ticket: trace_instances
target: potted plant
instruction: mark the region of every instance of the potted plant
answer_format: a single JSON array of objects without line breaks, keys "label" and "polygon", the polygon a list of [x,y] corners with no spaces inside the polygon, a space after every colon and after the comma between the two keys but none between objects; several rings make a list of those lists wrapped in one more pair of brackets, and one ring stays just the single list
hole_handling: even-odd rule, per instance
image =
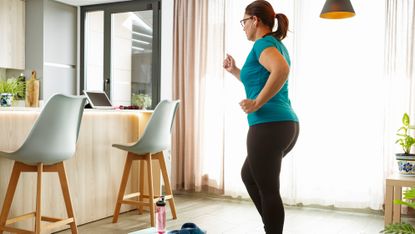
[{"label": "potted plant", "polygon": [[152,101],[150,96],[146,94],[137,94],[133,93],[132,96],[132,105],[138,106],[140,110],[141,109],[146,109],[150,107],[151,107]]},{"label": "potted plant", "polygon": [[13,99],[15,99],[19,94],[19,96],[23,96],[24,95],[25,83],[21,81],[20,81],[16,78],[10,78],[6,80],[0,80],[0,105],[3,107],[10,107],[12,103]]},{"label": "potted plant", "polygon": [[409,114],[405,113],[402,119],[403,126],[400,129],[399,127],[397,135],[399,137],[395,143],[399,143],[404,153],[396,153],[396,157],[398,164],[399,171],[401,175],[415,175],[415,154],[411,154],[411,149],[415,142],[415,138],[410,135],[411,130],[415,129],[415,125],[410,125],[410,119]]},{"label": "potted plant", "polygon": [[[411,224],[405,223],[401,222],[403,223],[399,223],[391,224],[387,225],[384,230],[381,231],[381,233],[390,234],[415,234],[415,229]],[[412,201],[415,197],[415,188],[412,188],[404,192],[404,201],[400,199],[394,201],[395,204],[405,205],[414,209],[415,209],[415,202]]]}]

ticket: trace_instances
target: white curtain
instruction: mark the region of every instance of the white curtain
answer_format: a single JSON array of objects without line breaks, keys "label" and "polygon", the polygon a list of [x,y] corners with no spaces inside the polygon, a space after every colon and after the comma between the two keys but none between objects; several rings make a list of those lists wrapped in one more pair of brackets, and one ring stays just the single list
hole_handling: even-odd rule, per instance
[{"label": "white curtain", "polygon": [[[289,81],[292,104],[300,119],[300,135],[296,146],[283,162],[281,181],[281,191],[285,204],[312,204],[345,208],[368,208],[378,210],[382,209],[385,178],[395,171],[394,153],[400,149],[394,144],[396,131],[400,125],[400,119],[405,111],[412,113],[411,117],[415,122],[414,42],[414,5],[412,0],[376,0],[352,1],[356,13],[355,17],[342,20],[326,20],[318,17],[325,0],[301,0],[285,1],[271,1],[276,12],[286,14],[290,21],[288,37],[283,41],[290,51],[292,63]],[[240,177],[240,169],[246,156],[246,135],[248,128],[246,117],[237,103],[245,97],[242,84],[222,70],[222,60],[227,52],[236,58],[237,65],[241,67],[252,46],[252,42],[247,41],[239,21],[243,18],[245,6],[252,0],[208,0],[208,24],[206,46],[206,71],[201,78],[205,84],[203,109],[199,120],[204,130],[200,135],[199,157],[202,183],[196,183],[196,188],[208,187],[217,192],[236,197],[248,197]]]},{"label": "white curtain", "polygon": [[[300,119],[300,135],[296,147],[284,160],[281,179],[281,190],[284,201],[289,204],[304,204],[333,205],[337,207],[364,208],[380,209],[383,202],[384,165],[383,154],[385,84],[383,74],[385,3],[378,0],[357,1],[353,2],[357,15],[353,18],[342,20],[323,20],[318,17],[325,0],[314,1],[273,1],[274,11],[286,14],[290,20],[290,32],[284,42],[288,46],[292,59],[290,79],[290,95],[293,106]],[[246,155],[245,144],[247,126],[245,116],[240,110],[237,103],[244,97],[242,85],[229,76],[225,74],[225,122],[224,167],[225,195],[247,197],[240,176],[240,168]],[[252,1],[227,1],[225,21],[225,51],[236,57],[238,66],[242,65],[253,43],[246,41],[245,35],[238,21],[243,17],[244,7]]]},{"label": "white curtain", "polygon": [[383,188],[384,178],[383,164],[384,84],[383,73],[384,37],[384,2],[378,0],[354,1],[353,5],[357,14],[352,18],[341,20],[326,20],[318,17],[324,2],[325,1],[298,1],[294,8],[293,41],[292,53],[293,59],[291,96],[293,105],[299,116],[301,127],[299,140],[291,155],[284,160],[281,191],[285,202],[292,204],[314,204],[348,208],[364,208],[381,209],[383,202]]},{"label": "white curtain", "polygon": [[223,40],[225,28],[224,21],[225,10],[223,6],[225,5],[225,0],[208,0],[208,18],[207,33],[206,56],[206,70],[205,74],[202,78],[205,82],[205,97],[204,102],[205,108],[203,120],[203,127],[204,131],[200,134],[203,139],[202,145],[203,151],[200,152],[201,158],[202,186],[201,190],[217,193],[223,193],[224,189],[223,177],[224,163],[223,157],[224,143],[224,106],[220,104],[226,99],[226,93],[224,89],[224,70],[219,67],[222,62],[224,57],[224,44]]},{"label": "white curtain", "polygon": [[396,131],[401,125],[401,120],[404,112],[407,112],[411,118],[411,124],[415,124],[415,29],[415,5],[413,0],[386,0],[386,16],[385,59],[385,77],[387,85],[385,103],[386,103],[384,117],[385,115],[385,164],[384,168],[386,176],[396,172],[396,165],[394,154],[398,152],[402,154],[402,150],[396,145],[389,144],[396,140],[396,135],[391,133],[396,133]]}]

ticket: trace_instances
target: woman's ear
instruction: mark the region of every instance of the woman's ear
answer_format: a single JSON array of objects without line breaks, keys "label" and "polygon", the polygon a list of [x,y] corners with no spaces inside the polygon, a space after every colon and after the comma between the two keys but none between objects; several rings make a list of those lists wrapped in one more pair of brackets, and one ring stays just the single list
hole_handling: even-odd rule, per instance
[{"label": "woman's ear", "polygon": [[253,16],[254,24],[254,26],[257,26],[260,20],[257,16]]},{"label": "woman's ear", "polygon": [[258,22],[259,22],[259,18],[257,16],[253,16],[253,22],[254,26],[257,26]]}]

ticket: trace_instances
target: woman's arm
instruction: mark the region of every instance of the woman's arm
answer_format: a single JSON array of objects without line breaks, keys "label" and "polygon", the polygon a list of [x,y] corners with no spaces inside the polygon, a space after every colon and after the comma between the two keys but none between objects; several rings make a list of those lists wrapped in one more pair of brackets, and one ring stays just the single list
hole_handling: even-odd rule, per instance
[{"label": "woman's arm", "polygon": [[255,112],[270,99],[281,89],[288,77],[289,71],[289,67],[287,63],[281,53],[274,47],[267,47],[261,54],[259,60],[260,64],[266,68],[270,73],[269,77],[265,85],[255,100],[245,99],[240,102],[241,108],[247,113]]}]

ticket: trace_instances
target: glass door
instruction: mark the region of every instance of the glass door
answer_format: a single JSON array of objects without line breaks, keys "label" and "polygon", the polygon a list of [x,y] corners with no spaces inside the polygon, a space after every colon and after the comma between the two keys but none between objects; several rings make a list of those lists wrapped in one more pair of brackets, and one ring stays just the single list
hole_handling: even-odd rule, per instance
[{"label": "glass door", "polygon": [[159,102],[160,94],[160,5],[160,1],[133,1],[82,7],[81,14],[83,18],[81,25],[82,36],[81,49],[81,90],[98,90],[105,91],[115,106],[123,105],[132,108],[152,108]]},{"label": "glass door", "polygon": [[151,10],[146,11],[142,11],[118,13],[111,14],[111,20],[112,24],[111,33],[111,87],[111,98],[113,102],[122,105],[143,106],[147,108],[151,107],[152,85],[152,59],[153,37],[153,15]]}]

